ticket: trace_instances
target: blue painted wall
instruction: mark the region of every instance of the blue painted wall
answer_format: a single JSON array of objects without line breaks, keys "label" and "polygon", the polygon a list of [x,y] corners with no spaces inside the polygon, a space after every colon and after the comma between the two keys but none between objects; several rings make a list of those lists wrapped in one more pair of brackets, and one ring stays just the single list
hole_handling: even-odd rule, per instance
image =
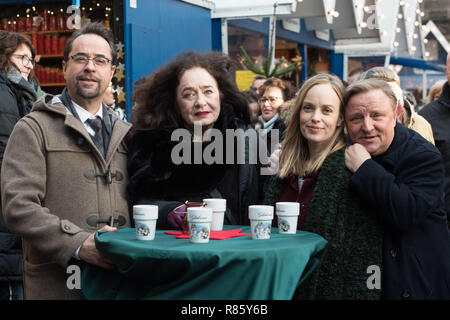
[{"label": "blue painted wall", "polygon": [[130,0],[124,0],[125,42],[126,72],[127,114],[131,106],[131,94],[134,82],[140,78],[149,75],[183,51],[190,50],[205,52],[212,50],[212,28],[210,10],[175,0],[137,0],[137,8],[130,8]]},{"label": "blue painted wall", "polygon": [[330,64],[330,73],[334,74],[342,79],[343,79],[343,66],[344,58],[343,54],[337,54],[333,51],[329,51],[328,56],[328,57]]}]

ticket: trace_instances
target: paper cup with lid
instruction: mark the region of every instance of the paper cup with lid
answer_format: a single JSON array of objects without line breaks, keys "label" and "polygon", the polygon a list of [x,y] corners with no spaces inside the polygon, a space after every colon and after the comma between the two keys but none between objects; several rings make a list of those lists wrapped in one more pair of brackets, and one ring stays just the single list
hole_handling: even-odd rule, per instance
[{"label": "paper cup with lid", "polygon": [[249,208],[249,216],[251,228],[252,235],[252,239],[270,239],[272,221],[273,219],[273,214],[274,210],[273,206],[257,205],[250,205]]},{"label": "paper cup with lid", "polygon": [[226,199],[215,198],[212,198],[208,199],[202,199],[203,203],[205,203],[207,208],[211,208],[212,210],[212,219],[211,230],[216,231],[221,231],[223,228],[224,216],[226,209]]},{"label": "paper cup with lid", "polygon": [[135,221],[136,231],[136,236],[137,240],[154,240],[155,236],[156,226],[156,222],[158,218],[158,206],[154,205],[134,205],[133,208],[133,217]]},{"label": "paper cup with lid", "polygon": [[210,235],[212,219],[212,209],[205,207],[192,207],[187,209],[187,217],[189,225],[190,239],[191,243],[208,243]]},{"label": "paper cup with lid", "polygon": [[300,206],[299,202],[276,202],[276,214],[278,218],[278,229],[279,233],[284,234],[296,234],[297,224],[299,214]]}]

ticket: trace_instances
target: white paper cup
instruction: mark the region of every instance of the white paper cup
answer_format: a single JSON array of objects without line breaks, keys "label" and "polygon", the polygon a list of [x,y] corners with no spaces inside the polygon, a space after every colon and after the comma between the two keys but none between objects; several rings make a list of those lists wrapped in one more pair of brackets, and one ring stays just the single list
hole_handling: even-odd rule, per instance
[{"label": "white paper cup", "polygon": [[273,213],[274,209],[273,206],[251,205],[249,208],[249,216],[251,228],[252,235],[252,239],[270,239],[271,230],[273,217]]},{"label": "white paper cup", "polygon": [[134,205],[133,208],[133,216],[135,221],[136,229],[136,236],[137,240],[153,240],[155,237],[156,226],[156,222],[158,218],[158,206],[154,205]]},{"label": "white paper cup", "polygon": [[210,235],[212,218],[212,209],[204,207],[192,207],[187,209],[187,216],[189,224],[190,240],[193,243],[208,243]]},{"label": "white paper cup", "polygon": [[226,199],[210,198],[212,199],[205,199],[201,200],[207,205],[205,206],[212,209],[212,221],[211,230],[216,231],[220,231],[223,229],[224,215],[224,214],[226,210]]},{"label": "white paper cup", "polygon": [[296,234],[297,224],[299,214],[300,206],[299,202],[276,202],[276,214],[278,217],[278,229],[279,233],[286,234]]}]

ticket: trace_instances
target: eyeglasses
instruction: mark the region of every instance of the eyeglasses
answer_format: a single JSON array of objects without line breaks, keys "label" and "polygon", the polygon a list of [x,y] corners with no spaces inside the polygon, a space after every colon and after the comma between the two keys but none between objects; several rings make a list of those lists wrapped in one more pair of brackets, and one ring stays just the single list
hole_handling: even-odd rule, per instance
[{"label": "eyeglasses", "polygon": [[274,104],[275,103],[279,100],[283,100],[283,98],[270,96],[269,97],[265,97],[258,99],[258,103],[260,104],[264,104],[267,101],[269,101],[270,104]]},{"label": "eyeglasses", "polygon": [[32,67],[34,67],[36,62],[35,61],[34,59],[30,58],[26,55],[13,54],[13,56],[15,56],[19,58],[21,58],[22,64],[25,68],[26,67],[31,63]]},{"label": "eyeglasses", "polygon": [[76,54],[69,57],[77,64],[85,66],[88,64],[89,60],[92,60],[94,64],[95,65],[99,67],[104,67],[109,64],[111,60],[107,58],[102,56],[98,56],[91,58],[83,54]]}]

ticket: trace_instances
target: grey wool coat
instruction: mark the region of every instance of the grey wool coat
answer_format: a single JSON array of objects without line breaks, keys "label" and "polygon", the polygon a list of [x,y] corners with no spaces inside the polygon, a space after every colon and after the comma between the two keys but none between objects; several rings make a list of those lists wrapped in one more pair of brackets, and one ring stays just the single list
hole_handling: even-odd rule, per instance
[{"label": "grey wool coat", "polygon": [[[10,137],[3,160],[1,182],[3,212],[5,220],[9,228],[23,238],[24,273],[25,299],[72,299],[83,298],[80,290],[68,290],[66,283],[66,268],[74,263],[73,254],[89,235],[105,225],[100,220],[107,221],[110,215],[120,222],[120,226],[125,227],[130,226],[125,191],[127,180],[126,164],[127,150],[124,139],[132,125],[115,118],[109,146],[105,160],[95,146],[82,123],[72,115],[62,103],[54,103],[53,96],[47,95],[37,101],[31,112],[17,123]],[[107,171],[112,172],[111,179],[105,179]]]}]

